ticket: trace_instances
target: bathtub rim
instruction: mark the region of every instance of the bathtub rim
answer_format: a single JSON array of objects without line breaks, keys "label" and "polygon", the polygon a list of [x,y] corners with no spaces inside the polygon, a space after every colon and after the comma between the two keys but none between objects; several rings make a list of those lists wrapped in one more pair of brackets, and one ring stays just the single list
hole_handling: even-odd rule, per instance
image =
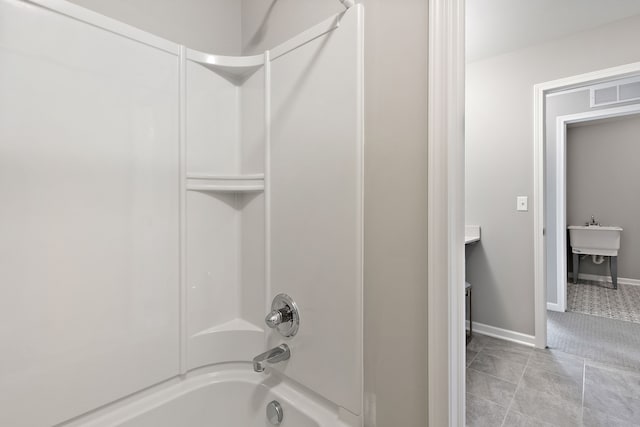
[{"label": "bathtub rim", "polygon": [[242,362],[233,362],[206,366],[195,369],[182,376],[177,376],[101,407],[59,424],[53,427],[112,427],[132,420],[177,399],[204,388],[227,382],[238,382],[266,388],[286,404],[295,406],[298,410],[320,425],[332,425],[338,427],[349,427],[350,425],[341,419],[343,409],[303,386],[293,381],[281,373],[273,369],[269,369],[263,373],[254,372],[250,363]]}]

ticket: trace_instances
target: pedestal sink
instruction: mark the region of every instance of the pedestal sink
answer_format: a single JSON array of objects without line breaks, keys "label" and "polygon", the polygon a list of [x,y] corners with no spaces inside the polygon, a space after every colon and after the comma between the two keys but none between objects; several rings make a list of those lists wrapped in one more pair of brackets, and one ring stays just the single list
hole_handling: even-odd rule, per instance
[{"label": "pedestal sink", "polygon": [[570,242],[573,255],[574,279],[574,283],[577,282],[579,267],[579,259],[580,255],[590,255],[605,256],[609,257],[612,280],[615,289],[617,286],[617,257],[620,246],[621,232],[624,230],[620,227],[612,226],[586,225],[588,226],[569,226]]}]

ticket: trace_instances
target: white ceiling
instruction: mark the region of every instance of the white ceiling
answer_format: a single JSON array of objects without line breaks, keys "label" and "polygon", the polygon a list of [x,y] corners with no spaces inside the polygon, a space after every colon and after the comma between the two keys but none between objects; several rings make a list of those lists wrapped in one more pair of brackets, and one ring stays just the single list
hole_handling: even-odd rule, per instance
[{"label": "white ceiling", "polygon": [[469,62],[535,45],[575,33],[607,24],[628,17],[640,14],[640,0],[466,0],[466,21],[467,58]]}]

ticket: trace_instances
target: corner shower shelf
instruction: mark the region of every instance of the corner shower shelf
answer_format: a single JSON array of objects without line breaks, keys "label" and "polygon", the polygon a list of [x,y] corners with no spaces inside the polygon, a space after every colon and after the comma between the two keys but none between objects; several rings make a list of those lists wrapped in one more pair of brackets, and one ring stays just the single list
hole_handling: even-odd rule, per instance
[{"label": "corner shower shelf", "polygon": [[219,74],[243,79],[251,75],[264,65],[264,55],[242,56],[226,56],[209,54],[191,49],[187,49],[187,59],[200,64]]},{"label": "corner shower shelf", "polygon": [[229,176],[224,176],[202,175],[192,174],[187,176],[187,190],[193,191],[210,192],[229,192],[233,193],[250,192],[262,192],[264,189],[264,175],[260,174]]},{"label": "corner shower shelf", "polygon": [[238,331],[253,332],[263,333],[265,331],[263,329],[241,318],[237,318],[215,326],[205,330],[199,332],[194,336],[199,336],[206,335],[219,332]]}]

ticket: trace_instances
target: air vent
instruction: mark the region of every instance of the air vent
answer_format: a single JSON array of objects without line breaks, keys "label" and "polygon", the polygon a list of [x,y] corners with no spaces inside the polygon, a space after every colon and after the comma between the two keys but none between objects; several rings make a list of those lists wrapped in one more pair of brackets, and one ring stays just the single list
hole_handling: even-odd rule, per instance
[{"label": "air vent", "polygon": [[623,84],[619,86],[619,100],[622,102],[633,100],[640,99],[640,82],[632,82],[634,83]]},{"label": "air vent", "polygon": [[604,83],[590,88],[590,102],[591,108],[608,105],[623,103],[640,100],[640,77],[635,77],[627,79]]},{"label": "air vent", "polygon": [[606,88],[598,89],[594,89],[592,92],[593,100],[594,105],[600,105],[605,104],[614,103],[618,101],[618,86],[614,86]]}]

